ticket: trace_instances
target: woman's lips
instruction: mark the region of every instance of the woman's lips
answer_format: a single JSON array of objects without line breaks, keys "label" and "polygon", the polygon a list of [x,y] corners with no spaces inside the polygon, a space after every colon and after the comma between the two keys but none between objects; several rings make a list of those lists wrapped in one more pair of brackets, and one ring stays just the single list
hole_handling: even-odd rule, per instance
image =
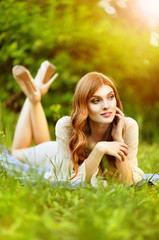
[{"label": "woman's lips", "polygon": [[104,116],[102,117],[110,117],[112,113],[113,112],[106,112],[100,115]]}]

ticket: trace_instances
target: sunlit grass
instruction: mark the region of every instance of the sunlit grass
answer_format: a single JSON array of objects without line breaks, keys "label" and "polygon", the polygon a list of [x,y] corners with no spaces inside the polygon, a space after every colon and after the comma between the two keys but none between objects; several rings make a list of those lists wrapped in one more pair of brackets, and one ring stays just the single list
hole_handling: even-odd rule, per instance
[{"label": "sunlit grass", "polygon": [[159,173],[159,145],[158,143],[154,143],[150,145],[151,144],[146,143],[142,143],[139,145],[138,154],[138,158],[139,166],[143,169],[145,173]]},{"label": "sunlit grass", "polygon": [[31,185],[24,186],[18,181],[12,178],[7,177],[2,172],[0,187],[0,224],[1,228],[0,235],[0,239],[86,239],[107,239],[108,235],[110,239],[157,239],[159,232],[158,228],[159,220],[159,209],[158,211],[159,198],[158,194],[159,186],[147,186],[126,188],[121,185],[116,186],[116,188],[109,187],[106,189],[101,188],[96,190],[84,188],[80,188],[76,190],[72,191],[61,187],[56,189],[52,189],[48,186],[43,187],[39,184],[36,188]]},{"label": "sunlit grass", "polygon": [[[146,184],[140,187],[125,187],[119,184],[115,188],[110,186],[105,189],[101,187],[97,189],[89,188],[80,188],[73,191],[63,187],[52,189],[49,184],[41,184],[40,179],[36,185],[30,183],[23,185],[20,181],[6,175],[6,172],[2,169],[0,175],[1,179],[0,184],[0,224],[1,228],[0,235],[0,239],[16,239],[47,239],[70,240],[83,239],[94,240],[116,239],[157,239],[159,232],[158,226],[159,224],[159,184],[155,186],[150,186]],[[139,166],[146,172],[155,172],[159,166],[158,155],[159,157],[159,150],[157,144],[150,145],[146,143],[142,143],[139,148],[138,156]]]}]

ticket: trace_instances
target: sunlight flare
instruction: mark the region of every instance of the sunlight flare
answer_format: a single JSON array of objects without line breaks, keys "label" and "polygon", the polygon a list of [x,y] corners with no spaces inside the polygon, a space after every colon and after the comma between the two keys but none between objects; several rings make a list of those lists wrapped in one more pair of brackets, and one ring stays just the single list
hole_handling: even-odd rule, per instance
[{"label": "sunlight flare", "polygon": [[155,17],[159,18],[159,0],[139,0],[139,5],[142,12],[146,15],[150,17]]}]

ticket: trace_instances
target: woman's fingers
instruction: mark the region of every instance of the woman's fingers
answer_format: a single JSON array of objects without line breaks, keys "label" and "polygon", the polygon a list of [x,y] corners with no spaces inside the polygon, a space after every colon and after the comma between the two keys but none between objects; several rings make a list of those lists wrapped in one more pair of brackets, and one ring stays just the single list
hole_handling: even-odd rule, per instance
[{"label": "woman's fingers", "polygon": [[119,142],[119,147],[125,147],[123,148],[128,149],[128,147],[125,143]]},{"label": "woman's fingers", "polygon": [[[121,126],[121,129],[123,125],[125,120],[124,121],[124,116],[120,115],[122,114],[116,113],[115,115],[117,118],[117,122],[118,126]],[[112,126],[115,128],[117,125]]]},{"label": "woman's fingers", "polygon": [[120,151],[122,151],[126,157],[128,154],[128,153],[127,149],[123,148],[120,148]]},{"label": "woman's fingers", "polygon": [[122,156],[118,153],[118,155],[117,153],[115,157],[121,162],[123,161],[123,160]]},{"label": "woman's fingers", "polygon": [[116,111],[122,116],[124,117],[124,113],[117,107],[116,106]]},{"label": "woman's fingers", "polygon": [[116,113],[115,115],[117,118],[117,122],[120,123],[124,123],[124,116],[123,116],[120,114]]},{"label": "woman's fingers", "polygon": [[122,151],[118,151],[120,152],[116,153],[115,157],[122,162],[123,161],[125,161],[126,157],[126,156]]},{"label": "woman's fingers", "polygon": [[120,156],[119,160],[120,158],[121,162],[122,160],[123,162],[128,154],[128,146],[124,143],[119,143],[117,153],[118,156]]},{"label": "woman's fingers", "polygon": [[120,118],[120,119],[124,119],[124,116],[120,115],[122,114],[117,113],[114,115]]},{"label": "woman's fingers", "polygon": [[123,152],[126,157],[128,154],[128,146],[124,143],[120,143],[119,148],[119,150]]},{"label": "woman's fingers", "polygon": [[121,156],[123,162],[125,160],[126,156],[126,155],[121,149],[118,154]]}]

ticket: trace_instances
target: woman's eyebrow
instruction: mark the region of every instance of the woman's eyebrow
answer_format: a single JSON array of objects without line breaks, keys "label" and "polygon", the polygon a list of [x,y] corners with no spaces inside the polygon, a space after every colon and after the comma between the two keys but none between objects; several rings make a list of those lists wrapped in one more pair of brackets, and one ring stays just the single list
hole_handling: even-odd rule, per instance
[{"label": "woman's eyebrow", "polygon": [[110,91],[107,95],[111,94],[109,93],[114,93],[113,89],[112,91]]},{"label": "woman's eyebrow", "polygon": [[[101,95],[94,95],[90,98],[95,97],[101,97]],[[114,93],[113,89],[112,91],[111,91],[105,95],[109,95],[110,93]]]},{"label": "woman's eyebrow", "polygon": [[100,95],[94,95],[90,98],[95,97],[100,97]]}]

